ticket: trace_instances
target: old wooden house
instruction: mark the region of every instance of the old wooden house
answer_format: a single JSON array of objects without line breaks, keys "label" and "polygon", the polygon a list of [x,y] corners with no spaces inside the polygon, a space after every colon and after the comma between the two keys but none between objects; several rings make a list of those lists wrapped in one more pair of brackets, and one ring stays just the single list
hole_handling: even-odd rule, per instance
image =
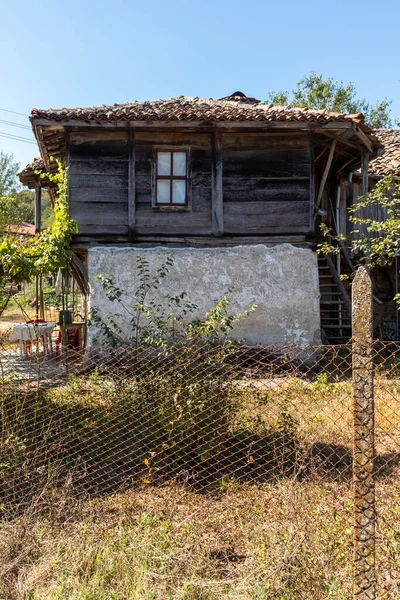
[{"label": "old wooden house", "polygon": [[[254,302],[259,306],[252,317],[239,325],[236,335],[253,344],[306,344],[328,339],[333,342],[345,341],[351,333],[348,295],[341,282],[336,264],[328,258],[318,258],[316,251],[322,220],[339,230],[344,208],[340,184],[349,180],[350,174],[359,171],[361,189],[368,187],[368,163],[381,152],[382,143],[366,125],[361,114],[350,115],[265,104],[238,92],[220,100],[180,97],[173,99],[89,108],[32,110],[31,120],[43,163],[40,168],[51,171],[55,168],[54,159],[64,159],[69,169],[69,204],[72,217],[77,221],[79,229],[73,244],[80,279],[88,279],[90,287],[89,304],[104,312],[112,310],[94,279],[97,273],[107,273],[130,294],[135,286],[135,256],[142,252],[153,266],[159,265],[168,250],[175,249],[175,266],[165,284],[167,290],[186,290],[202,311],[229,289],[234,310],[241,310]],[[41,186],[51,186],[29,167],[19,175],[23,183],[36,188],[39,205]]]}]

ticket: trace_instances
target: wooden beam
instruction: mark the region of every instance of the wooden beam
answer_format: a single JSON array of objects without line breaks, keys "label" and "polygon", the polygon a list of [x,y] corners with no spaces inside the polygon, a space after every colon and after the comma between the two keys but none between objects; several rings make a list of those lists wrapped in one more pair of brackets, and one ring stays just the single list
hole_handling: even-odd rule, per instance
[{"label": "wooden beam", "polygon": [[180,236],[144,235],[138,234],[135,238],[134,244],[129,243],[126,237],[121,236],[119,239],[112,237],[103,238],[98,235],[91,236],[77,234],[73,239],[72,247],[80,250],[101,245],[106,242],[109,245],[118,245],[118,247],[136,247],[139,245],[146,247],[153,248],[160,245],[171,245],[175,247],[230,247],[239,245],[246,245],[263,244],[267,246],[274,245],[281,243],[289,243],[303,247],[315,248],[315,241],[310,241],[306,235],[283,234],[279,236],[268,235],[268,236],[257,235],[244,237],[240,236],[225,236],[217,238],[210,235],[198,236]]},{"label": "wooden beam", "polygon": [[90,121],[91,122],[69,119],[58,121],[54,121],[36,118],[31,121],[34,126],[49,128],[54,126],[87,128],[110,129],[120,128],[125,129],[129,128],[158,129],[162,130],[167,129],[175,130],[180,129],[196,130],[201,129],[211,131],[215,129],[232,130],[250,130],[260,131],[283,130],[296,130],[300,132],[327,130],[341,131],[351,129],[354,124],[350,121],[339,122],[335,121],[320,124],[312,121],[270,121],[246,122],[224,121],[220,122],[200,121],[196,122],[192,121],[113,121],[106,122]]},{"label": "wooden beam", "polygon": [[[355,159],[353,156],[353,158],[344,163],[338,170],[337,168],[337,174],[341,173],[344,169],[348,168],[348,170],[353,171],[358,165],[360,161],[358,160],[360,159]],[[351,169],[350,166],[350,165],[352,165]]]},{"label": "wooden beam", "polygon": [[323,192],[329,173],[337,143],[337,140],[333,140],[327,161],[318,192],[316,203],[317,210],[320,206],[322,199]]},{"label": "wooden beam", "polygon": [[353,129],[358,138],[362,141],[363,144],[371,154],[373,153],[373,149],[367,136],[366,135],[357,125],[353,124]]},{"label": "wooden beam", "polygon": [[324,147],[321,152],[318,153],[317,157],[315,157],[314,163],[317,163],[320,158],[326,153],[327,149],[327,147]]},{"label": "wooden beam", "polygon": [[341,293],[344,303],[345,308],[350,316],[352,311],[352,306],[351,301],[348,295],[348,293],[335,267],[333,262],[329,256],[330,255],[326,255],[326,260],[329,267],[330,273],[334,280],[338,288]]},{"label": "wooden beam", "polygon": [[135,231],[135,194],[136,190],[135,179],[135,134],[134,130],[130,130],[128,133],[129,160],[128,175],[128,220],[129,240],[133,242]]},{"label": "wooden beam", "polygon": [[40,233],[41,229],[41,188],[39,175],[36,176],[35,185],[35,233]]},{"label": "wooden beam", "polygon": [[[69,206],[70,200],[70,185],[71,181],[69,169],[70,167],[70,129],[66,127],[65,132],[65,162],[67,181],[67,185],[66,198]],[[56,192],[55,190],[54,201],[54,205],[56,200]]]},{"label": "wooden beam", "polygon": [[312,236],[315,232],[314,223],[314,213],[315,191],[315,164],[314,147],[311,143],[310,148],[309,175],[309,229]]},{"label": "wooden beam", "polygon": [[368,187],[368,178],[369,158],[369,154],[366,152],[362,152],[361,157],[361,164],[362,186],[362,194],[363,196],[367,195],[369,190]]},{"label": "wooden beam", "polygon": [[88,273],[84,265],[78,256],[73,251],[71,254],[71,264],[72,270],[74,274],[78,284],[83,294],[86,295],[89,293],[88,277]]},{"label": "wooden beam", "polygon": [[359,151],[361,149],[359,144],[350,141],[346,138],[344,136],[346,133],[346,129],[341,135],[337,135],[329,131],[324,130],[323,134],[331,139],[336,140],[341,143],[347,146],[357,150]]},{"label": "wooden beam", "polygon": [[[316,147],[321,146],[325,146],[325,148],[330,149],[331,145],[331,140],[335,140],[340,142],[340,136],[327,136],[325,132],[319,132],[317,140],[315,145]],[[336,147],[336,155],[341,155],[345,157],[354,157],[354,149],[357,150],[357,156],[359,153],[362,150],[362,146],[358,146],[353,149],[347,147],[343,144],[338,143]]]},{"label": "wooden beam", "polygon": [[218,237],[223,235],[224,231],[223,216],[223,167],[222,144],[222,139],[220,133],[214,131],[211,136],[212,152],[212,182],[211,186],[212,202],[212,227],[213,235]]}]

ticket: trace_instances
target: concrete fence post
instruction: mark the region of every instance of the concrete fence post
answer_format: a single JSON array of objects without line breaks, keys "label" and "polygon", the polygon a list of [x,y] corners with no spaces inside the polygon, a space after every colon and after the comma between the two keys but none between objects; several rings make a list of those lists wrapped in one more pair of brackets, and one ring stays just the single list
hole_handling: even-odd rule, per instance
[{"label": "concrete fence post", "polygon": [[370,277],[365,267],[360,267],[355,276],[352,288],[352,313],[353,335],[352,358],[354,401],[353,489],[354,499],[354,600],[376,600],[375,552],[375,522],[376,518],[375,505],[374,458],[374,373],[372,348],[373,328],[372,286]]}]

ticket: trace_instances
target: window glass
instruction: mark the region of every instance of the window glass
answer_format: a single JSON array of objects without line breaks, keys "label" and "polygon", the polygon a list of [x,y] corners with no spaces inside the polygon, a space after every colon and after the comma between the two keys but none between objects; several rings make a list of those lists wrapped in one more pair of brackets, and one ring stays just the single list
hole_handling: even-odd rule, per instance
[{"label": "window glass", "polygon": [[173,155],[173,176],[186,176],[186,152],[174,152]]},{"label": "window glass", "polygon": [[172,189],[172,203],[175,204],[185,204],[186,198],[186,181],[184,180],[173,180]]},{"label": "window glass", "polygon": [[157,155],[157,159],[158,163],[157,168],[157,174],[160,176],[171,176],[171,152],[158,152]]},{"label": "window glass", "polygon": [[165,206],[184,206],[187,202],[187,152],[179,150],[177,151],[171,149],[169,150],[161,150],[156,152],[156,193],[155,204]]},{"label": "window glass", "polygon": [[157,180],[157,203],[163,204],[166,203],[170,203],[170,180],[164,180],[161,179]]}]

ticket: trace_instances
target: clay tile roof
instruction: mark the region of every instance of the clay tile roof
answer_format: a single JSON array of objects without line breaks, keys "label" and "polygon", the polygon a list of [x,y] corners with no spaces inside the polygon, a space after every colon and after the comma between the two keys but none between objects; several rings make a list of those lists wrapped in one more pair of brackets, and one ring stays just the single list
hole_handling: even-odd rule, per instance
[{"label": "clay tile roof", "polygon": [[29,223],[23,222],[21,224],[17,225],[11,224],[6,227],[6,231],[11,234],[18,235],[18,234],[23,235],[35,235],[35,225]]},{"label": "clay tile roof", "polygon": [[236,92],[230,96],[217,100],[194,97],[181,96],[167,100],[146,101],[87,108],[68,108],[41,110],[33,109],[31,113],[31,120],[39,119],[53,122],[62,121],[98,122],[131,121],[197,121],[216,122],[220,121],[243,122],[274,122],[279,121],[312,122],[323,124],[330,122],[342,122],[351,121],[362,126],[364,130],[371,132],[365,124],[364,117],[361,112],[353,115],[286,106],[277,106],[270,104],[262,104],[254,98],[249,98],[241,92]]},{"label": "clay tile roof", "polygon": [[[35,187],[35,182],[39,173],[43,173],[47,171],[43,159],[40,157],[35,157],[31,163],[27,165],[24,169],[17,174],[19,179],[22,184],[30,188]],[[54,187],[53,182],[50,182],[47,177],[43,177],[41,183],[42,187]]]},{"label": "clay tile roof", "polygon": [[371,161],[369,167],[369,172],[373,174],[382,175],[388,175],[390,174],[400,176],[400,129],[394,130],[377,129],[374,132],[375,137],[383,144],[384,149],[384,153]]}]

